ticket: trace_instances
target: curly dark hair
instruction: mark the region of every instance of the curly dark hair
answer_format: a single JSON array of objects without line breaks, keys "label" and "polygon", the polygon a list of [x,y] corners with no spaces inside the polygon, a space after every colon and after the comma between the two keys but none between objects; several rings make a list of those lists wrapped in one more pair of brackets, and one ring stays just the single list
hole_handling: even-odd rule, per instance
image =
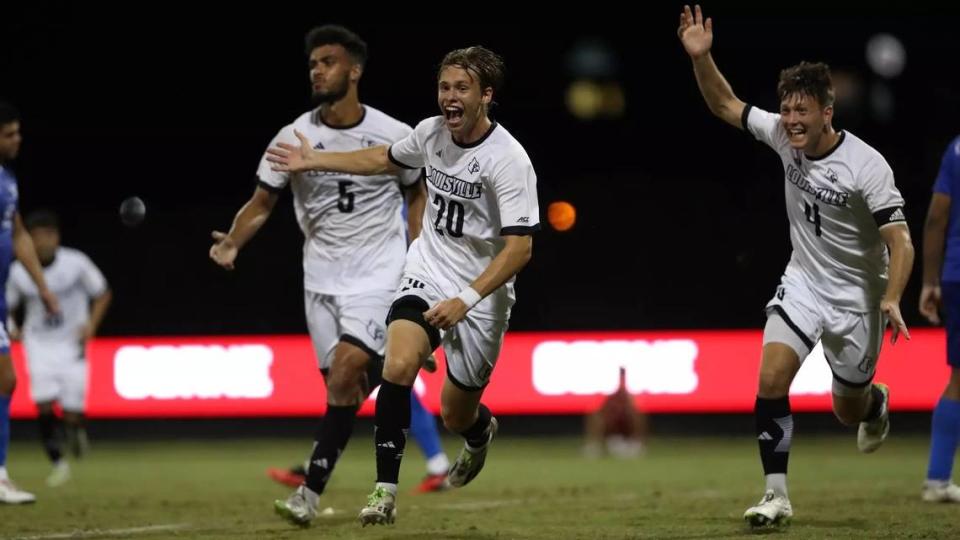
[{"label": "curly dark hair", "polygon": [[368,57],[367,44],[354,32],[342,26],[336,25],[324,25],[310,29],[305,38],[306,54],[309,56],[313,49],[326,45],[337,44],[343,47],[357,64],[364,66]]}]

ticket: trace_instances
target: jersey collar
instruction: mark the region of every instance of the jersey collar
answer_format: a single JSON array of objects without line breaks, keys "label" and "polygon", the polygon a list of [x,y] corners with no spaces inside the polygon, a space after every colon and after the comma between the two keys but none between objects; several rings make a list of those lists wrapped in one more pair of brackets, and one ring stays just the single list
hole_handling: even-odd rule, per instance
[{"label": "jersey collar", "polygon": [[325,123],[318,107],[314,112],[314,123],[321,124],[331,129],[340,130],[346,130],[354,128],[360,125],[365,119],[367,111],[366,107],[361,105],[362,109],[361,117],[355,123],[348,125],[332,125]]},{"label": "jersey collar", "polygon": [[818,161],[826,158],[836,151],[845,139],[845,131],[841,130],[840,132],[840,136],[835,144],[826,152],[820,156],[814,157],[804,154],[807,160],[812,161]]}]

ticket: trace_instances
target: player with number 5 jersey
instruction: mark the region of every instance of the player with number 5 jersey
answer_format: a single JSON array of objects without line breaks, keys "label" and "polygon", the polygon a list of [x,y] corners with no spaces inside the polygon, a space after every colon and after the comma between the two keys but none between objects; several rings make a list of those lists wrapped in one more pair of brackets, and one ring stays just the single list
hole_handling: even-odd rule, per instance
[{"label": "player with number 5 jersey", "polygon": [[[257,170],[258,184],[252,197],[238,212],[228,233],[214,232],[210,258],[225,269],[233,269],[239,251],[251,240],[271,214],[281,191],[290,186],[297,219],[303,233],[304,306],[308,329],[326,389],[326,412],[315,434],[310,456],[302,467],[289,470],[270,469],[271,478],[297,489],[284,500],[274,500],[274,509],[282,518],[302,526],[317,518],[319,501],[352,434],[358,407],[380,383],[386,334],[385,322],[403,270],[408,238],[419,236],[426,196],[421,170],[400,170],[365,176],[323,171],[281,172],[272,169],[264,157]],[[271,144],[296,142],[295,132],[307,133],[316,148],[345,152],[380,147],[401,140],[413,131],[409,126],[359,101],[359,87],[368,57],[368,46],[354,31],[338,25],[322,25],[307,32],[305,43],[314,107],[280,130]],[[415,398],[407,404],[407,415],[414,406],[414,436],[427,458],[428,475],[420,485],[420,491],[442,490],[449,464],[441,446],[434,417]],[[273,264],[253,259],[252,264]]]}]

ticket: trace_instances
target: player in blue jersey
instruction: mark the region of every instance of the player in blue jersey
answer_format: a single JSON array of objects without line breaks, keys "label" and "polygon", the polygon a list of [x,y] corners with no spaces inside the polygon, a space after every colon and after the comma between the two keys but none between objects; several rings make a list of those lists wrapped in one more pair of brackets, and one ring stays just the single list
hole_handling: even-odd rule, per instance
[{"label": "player in blue jersey", "polygon": [[956,137],[946,150],[936,179],[924,229],[923,258],[923,285],[920,298],[920,311],[931,323],[940,324],[940,307],[944,310],[947,335],[947,360],[951,369],[950,378],[933,412],[930,457],[926,481],[922,491],[922,499],[931,502],[960,502],[960,488],[951,482],[951,472],[960,434],[960,205],[952,205],[952,197],[960,194],[960,137]]},{"label": "player in blue jersey", "polygon": [[[7,166],[17,156],[22,139],[20,132],[19,112],[11,105],[0,100],[0,286],[5,286],[8,277],[10,265],[14,256],[21,261],[37,287],[49,313],[58,314],[59,310],[57,299],[47,286],[42,271],[32,240],[23,224],[17,208],[18,200],[17,180]],[[35,502],[35,496],[18,488],[10,480],[5,466],[9,435],[9,413],[12,394],[17,382],[10,354],[9,340],[4,326],[0,323],[0,504],[18,504]],[[0,294],[0,322],[7,321],[7,309],[4,297]]]}]

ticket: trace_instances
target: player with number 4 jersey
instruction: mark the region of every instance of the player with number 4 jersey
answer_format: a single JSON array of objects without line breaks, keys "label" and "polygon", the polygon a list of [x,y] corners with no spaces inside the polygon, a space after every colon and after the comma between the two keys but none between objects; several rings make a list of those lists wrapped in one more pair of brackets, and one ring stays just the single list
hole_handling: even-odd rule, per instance
[{"label": "player with number 4 jersey", "polygon": [[805,359],[819,340],[833,374],[833,410],[844,425],[859,425],[857,444],[861,452],[874,452],[889,433],[888,387],[872,382],[887,321],[893,326],[892,343],[901,334],[910,339],[898,305],[910,274],[914,253],[903,210],[904,202],[894,182],[893,172],[881,154],[850,132],[832,127],[834,93],[828,65],[804,62],[781,71],[778,87],[779,113],[770,113],[744,103],[735,95],[712,59],[713,22],[703,18],[700,6],[686,6],[680,16],[678,35],[692,61],[697,83],[712,114],[750,134],[780,154],[784,169],[784,189],[793,253],[776,292],[768,304],[755,412],[757,437],[767,486],[761,502],[745,511],[744,518],[753,526],[777,525],[789,521],[793,514],[786,487],[787,462],[794,428],[788,397],[791,382]]}]

